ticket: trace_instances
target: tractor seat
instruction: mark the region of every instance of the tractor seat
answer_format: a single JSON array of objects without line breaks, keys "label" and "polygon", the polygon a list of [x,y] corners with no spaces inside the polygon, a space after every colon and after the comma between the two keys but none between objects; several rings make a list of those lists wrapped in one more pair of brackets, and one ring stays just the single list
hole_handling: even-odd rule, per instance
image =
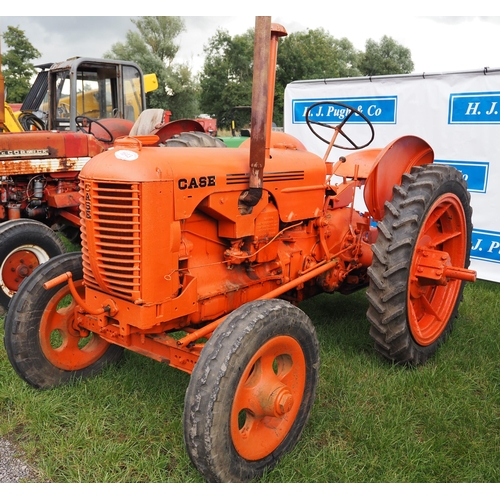
[{"label": "tractor seat", "polygon": [[135,122],[130,132],[129,136],[137,136],[154,135],[155,131],[163,124],[164,120],[164,109],[147,109],[142,111],[138,118]]}]

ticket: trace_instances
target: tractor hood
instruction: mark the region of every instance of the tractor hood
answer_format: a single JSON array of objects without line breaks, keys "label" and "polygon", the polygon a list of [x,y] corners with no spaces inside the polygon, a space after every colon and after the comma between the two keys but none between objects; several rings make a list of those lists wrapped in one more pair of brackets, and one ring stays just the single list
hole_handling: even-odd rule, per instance
[{"label": "tractor hood", "polygon": [[[229,194],[242,193],[249,189],[250,176],[249,161],[250,152],[248,148],[207,148],[201,147],[187,148],[145,147],[138,138],[127,138],[117,140],[116,147],[93,158],[87,163],[81,173],[81,178],[86,181],[104,182],[108,184],[113,182],[132,184],[164,182],[170,183],[173,190],[174,213],[177,220],[185,219],[195,211],[202,201],[217,194],[219,204],[238,202],[237,197],[233,199]],[[326,171],[324,162],[318,156],[299,148],[282,140],[274,143],[263,177],[263,187],[274,199],[280,211],[283,222],[287,222],[316,217],[321,213],[324,201]],[[301,197],[301,202],[297,204],[297,197]]]}]

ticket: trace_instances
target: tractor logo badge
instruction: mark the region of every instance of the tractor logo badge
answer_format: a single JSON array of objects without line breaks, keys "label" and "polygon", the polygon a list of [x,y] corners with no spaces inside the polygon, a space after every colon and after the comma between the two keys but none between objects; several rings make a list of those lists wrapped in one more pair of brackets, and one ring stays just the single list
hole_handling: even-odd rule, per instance
[{"label": "tractor logo badge", "polygon": [[91,187],[90,183],[85,183],[84,203],[85,205],[85,215],[86,219],[91,219]]},{"label": "tractor logo badge", "polygon": [[10,150],[0,151],[0,158],[5,159],[16,157],[23,157],[44,156],[49,156],[49,149],[37,149],[23,150],[17,149],[19,150]]},{"label": "tractor logo badge", "polygon": [[202,188],[216,185],[216,176],[202,176],[200,177],[193,177],[189,180],[184,178],[178,180],[178,186],[180,190],[191,189]]}]

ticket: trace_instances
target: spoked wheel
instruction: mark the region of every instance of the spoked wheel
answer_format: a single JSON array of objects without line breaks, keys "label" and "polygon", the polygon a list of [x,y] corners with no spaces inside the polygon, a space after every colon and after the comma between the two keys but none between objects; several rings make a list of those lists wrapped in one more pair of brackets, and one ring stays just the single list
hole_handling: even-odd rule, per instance
[{"label": "spoked wheel", "polygon": [[52,258],[65,252],[64,244],[52,230],[40,222],[27,219],[16,219],[0,224],[0,314],[4,314],[11,299],[17,291],[25,278],[31,274],[36,267]]},{"label": "spoked wheel", "polygon": [[184,411],[184,436],[188,453],[194,464],[209,482],[245,482],[259,477],[267,469],[271,469],[283,454],[291,450],[299,438],[309,417],[315,396],[319,366],[319,348],[314,327],[309,319],[301,310],[282,300],[249,302],[232,313],[216,330],[201,352],[201,356],[194,368],[186,395]]},{"label": "spoked wheel", "polygon": [[432,355],[450,332],[461,301],[465,282],[475,280],[475,273],[468,270],[470,255],[472,229],[470,199],[466,184],[461,173],[452,167],[432,164],[421,167],[414,167],[410,174],[403,176],[401,186],[395,187],[393,200],[387,203],[384,219],[379,223],[379,232],[369,273],[371,279],[367,295],[370,303],[367,316],[372,325],[370,333],[374,340],[376,349],[389,360],[401,363],[417,365],[425,362]]},{"label": "spoked wheel", "polygon": [[50,388],[67,382],[74,378],[83,378],[97,373],[103,369],[106,364],[117,361],[121,356],[123,351],[121,347],[110,344],[97,335],[79,330],[76,321],[76,305],[71,296],[67,282],[45,291],[44,283],[70,270],[77,290],[83,291],[83,277],[81,252],[62,254],[39,267],[22,285],[13,299],[5,321],[5,337],[4,341],[8,357],[12,365],[21,378],[36,388]]}]

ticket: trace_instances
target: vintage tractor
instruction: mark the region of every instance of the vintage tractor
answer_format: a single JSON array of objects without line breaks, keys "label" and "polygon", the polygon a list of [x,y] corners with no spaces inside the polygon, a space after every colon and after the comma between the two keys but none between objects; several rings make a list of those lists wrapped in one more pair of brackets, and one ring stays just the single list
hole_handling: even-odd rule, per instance
[{"label": "vintage tractor", "polygon": [[[25,278],[40,264],[66,250],[53,228],[73,241],[79,239],[79,173],[84,164],[92,157],[112,147],[116,138],[133,134],[157,133],[162,141],[186,131],[204,132],[203,125],[195,120],[182,120],[170,121],[170,111],[146,110],[146,93],[154,91],[159,85],[155,74],[143,75],[139,66],[133,62],[79,57],[59,63],[42,65],[36,79],[17,116],[6,112],[5,117],[11,117],[11,127],[3,125],[4,133],[0,133],[0,316],[7,309],[9,301]],[[25,129],[16,129],[12,124],[15,118],[19,127],[24,124]]]},{"label": "vintage tractor", "polygon": [[[365,115],[339,103],[318,103],[307,111],[307,124],[321,138],[320,106],[326,107],[343,116],[337,125],[325,125],[332,135],[324,159],[310,152],[293,136],[270,131],[278,39],[287,32],[268,18],[256,18],[251,139],[238,148],[155,148],[150,137],[127,137],[115,141],[115,148],[90,159],[79,176],[82,252],[59,255],[36,269],[23,283],[12,300],[5,322],[5,345],[10,362],[21,378],[36,388],[49,388],[97,373],[120,358],[124,347],[192,374],[184,405],[184,439],[191,461],[208,481],[249,481],[260,476],[294,446],[306,425],[315,397],[319,368],[319,347],[314,325],[297,304],[320,293],[346,293],[368,287],[370,332],[378,351],[394,363],[423,364],[450,333],[466,281],[475,281],[475,272],[468,270],[472,231],[470,199],[463,176],[454,168],[433,163],[433,149],[419,137],[403,136],[384,148],[356,151],[330,163],[328,157],[333,146],[356,150],[372,142],[373,128]],[[355,209],[355,195],[363,185],[366,212]]]},{"label": "vintage tractor", "polygon": [[[64,244],[51,228],[57,228],[71,240],[79,237],[79,212],[78,174],[87,160],[109,148],[117,137],[130,134],[133,124],[145,108],[145,93],[158,87],[155,75],[148,75],[147,88],[141,69],[134,63],[123,61],[82,58],[73,58],[60,63],[41,65],[41,69],[17,116],[17,123],[25,127],[19,130],[10,126],[0,136],[0,226],[0,314],[5,311],[11,298],[24,278],[41,263],[65,251]],[[0,106],[4,107],[2,93]]]}]

